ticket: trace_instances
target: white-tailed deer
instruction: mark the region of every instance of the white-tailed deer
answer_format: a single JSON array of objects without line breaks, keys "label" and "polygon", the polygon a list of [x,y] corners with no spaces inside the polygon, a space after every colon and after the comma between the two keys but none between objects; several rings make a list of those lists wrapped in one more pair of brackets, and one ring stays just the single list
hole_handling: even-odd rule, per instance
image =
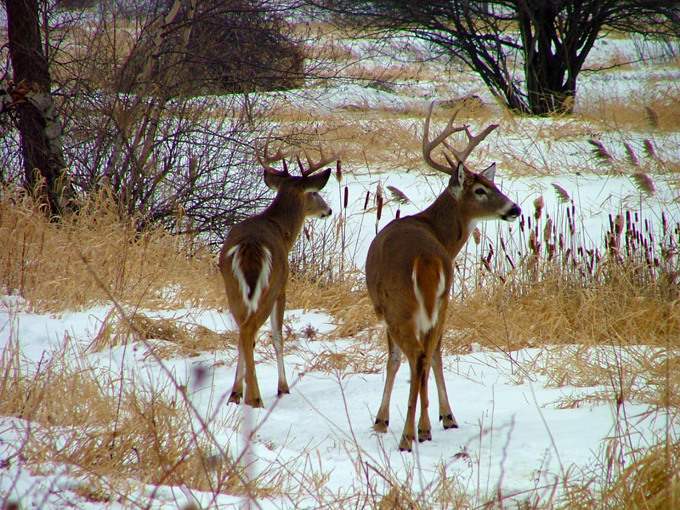
[{"label": "white-tailed deer", "polygon": [[[402,353],[406,355],[410,366],[411,378],[406,421],[398,449],[410,451],[415,437],[415,415],[419,396],[421,411],[418,427],[418,441],[431,440],[431,428],[428,412],[428,380],[431,365],[434,372],[439,401],[439,415],[445,429],[457,427],[447,396],[442,366],[441,340],[452,281],[452,262],[463,247],[478,221],[496,219],[512,221],[520,217],[521,209],[494,185],[495,163],[477,175],[465,168],[464,162],[472,151],[497,125],[490,125],[476,137],[471,135],[468,126],[454,127],[455,113],[442,133],[430,142],[429,131],[433,103],[425,122],[423,140],[423,154],[425,162],[435,169],[450,175],[448,186],[430,206],[418,214],[394,220],[379,232],[369,248],[366,265],[367,288],[378,318],[383,319],[387,326],[388,356],[384,393],[374,426],[374,431],[386,433],[389,421],[389,405],[396,374],[401,363]],[[448,145],[446,139],[458,131],[465,131],[469,141],[466,148],[459,152]],[[442,144],[457,158],[455,164],[445,152],[447,164],[437,163],[432,157],[432,149]]]},{"label": "white-tailed deer", "polygon": [[[244,378],[246,383],[245,404],[255,407],[263,407],[255,370],[254,347],[257,333],[269,316],[279,372],[278,395],[289,393],[283,359],[282,323],[285,306],[285,293],[289,270],[288,255],[300,232],[306,217],[327,217],[333,212],[318,193],[327,183],[332,170],[328,169],[318,173],[314,173],[337,159],[336,153],[326,158],[321,151],[321,161],[313,163],[307,154],[308,169],[304,169],[298,157],[301,177],[289,174],[285,160],[286,156],[280,149],[271,158],[267,153],[268,141],[262,157],[256,148],[257,159],[264,168],[264,181],[271,188],[277,191],[276,197],[265,211],[234,226],[226,238],[219,257],[219,267],[224,280],[229,306],[239,328],[239,354],[235,379],[229,402],[240,403],[243,393]],[[283,171],[276,170],[270,164],[283,160]]]}]

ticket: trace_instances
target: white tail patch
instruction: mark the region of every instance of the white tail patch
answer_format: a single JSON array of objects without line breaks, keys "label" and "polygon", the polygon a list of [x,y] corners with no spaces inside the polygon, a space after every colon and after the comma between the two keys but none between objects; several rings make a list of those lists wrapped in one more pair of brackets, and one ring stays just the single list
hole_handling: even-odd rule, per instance
[{"label": "white tail patch", "polygon": [[417,281],[417,264],[412,271],[412,279],[414,291],[418,306],[413,318],[416,335],[420,337],[435,327],[437,322],[442,299],[445,291],[446,283],[443,268],[439,268],[439,277],[437,286],[435,303],[431,313],[428,313],[424,297]]},{"label": "white tail patch", "polygon": [[242,268],[240,252],[241,246],[237,244],[227,252],[227,256],[232,257],[232,264],[231,262],[232,271],[238,283],[244,305],[248,311],[249,315],[257,311],[260,298],[263,292],[269,285],[269,279],[272,268],[272,256],[270,250],[264,246],[261,247],[264,253],[261,263],[261,269],[255,287],[252,291],[246,279]]}]

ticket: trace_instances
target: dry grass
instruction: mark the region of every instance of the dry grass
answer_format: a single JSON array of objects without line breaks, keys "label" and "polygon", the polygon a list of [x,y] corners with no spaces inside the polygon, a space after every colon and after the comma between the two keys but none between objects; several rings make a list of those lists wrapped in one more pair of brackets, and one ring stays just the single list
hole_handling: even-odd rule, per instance
[{"label": "dry grass", "polygon": [[577,111],[587,122],[593,122],[600,126],[602,130],[650,130],[661,133],[677,132],[680,127],[680,89],[668,91],[661,95],[646,96],[623,99],[613,97],[601,98],[603,97],[583,98],[579,99]]},{"label": "dry grass", "polygon": [[143,343],[147,350],[147,355],[157,359],[163,359],[177,356],[188,357],[194,357],[203,352],[212,352],[225,349],[229,346],[234,347],[238,344],[238,331],[219,333],[197,323],[190,318],[160,319],[152,319],[139,312],[133,314],[129,317],[122,315],[118,308],[113,308],[104,320],[89,347],[89,351],[96,352],[110,349],[116,346],[131,343]]},{"label": "dry grass", "polygon": [[216,463],[211,458],[217,445],[209,436],[192,432],[193,413],[181,388],[175,385],[162,394],[143,391],[127,391],[130,385],[112,375],[88,365],[84,359],[78,364],[72,362],[66,346],[31,372],[23,369],[18,346],[14,343],[4,350],[0,362],[0,411],[3,416],[15,416],[24,420],[26,429],[22,455],[33,466],[37,467],[55,462],[73,467],[76,474],[106,485],[98,491],[103,500],[116,500],[127,493],[128,477],[144,483],[166,485],[182,484],[196,489],[242,495],[244,488],[242,472],[231,453],[219,450],[223,461]]},{"label": "dry grass", "polygon": [[134,218],[122,222],[112,199],[105,192],[79,204],[81,212],[56,223],[47,219],[41,206],[20,190],[1,188],[0,193],[0,238],[4,239],[0,254],[0,286],[5,294],[22,296],[37,310],[50,311],[77,309],[113,299],[135,307],[164,308],[203,304],[220,308],[224,303],[214,257],[206,246],[159,229],[137,232]]},{"label": "dry grass", "polygon": [[[676,508],[680,502],[680,463],[680,443],[662,441],[648,449],[635,452],[626,467],[622,469],[613,482],[597,490],[575,483],[569,484],[564,507],[570,510],[582,510],[594,508],[630,510],[664,510]],[[616,455],[616,441],[612,439],[609,455]],[[596,468],[608,469],[607,465]]]}]

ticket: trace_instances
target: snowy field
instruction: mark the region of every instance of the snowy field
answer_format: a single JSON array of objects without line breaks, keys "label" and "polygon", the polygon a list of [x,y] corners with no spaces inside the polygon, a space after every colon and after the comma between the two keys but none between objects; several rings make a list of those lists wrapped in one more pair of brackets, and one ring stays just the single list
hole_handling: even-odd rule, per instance
[{"label": "snowy field", "polygon": [[[103,387],[124,387],[190,403],[193,430],[176,431],[212,445],[215,460],[226,454],[242,458],[246,478],[265,480],[281,470],[288,474],[281,496],[233,496],[169,485],[155,486],[133,482],[127,501],[84,498],[81,488],[91,483],[78,468],[65,464],[46,463],[38,469],[26,467],[20,453],[27,434],[40,434],[44,425],[0,416],[0,501],[20,501],[21,508],[98,510],[105,509],[251,508],[274,509],[316,508],[328,502],[354,498],[359,493],[387,494],[393,486],[409,487],[426,509],[434,487],[449,478],[455,490],[467,493],[476,506],[502,495],[508,501],[550,501],[561,494],[566,480],[589,479],[590,472],[603,470],[604,453],[614,438],[626,437],[626,450],[616,457],[625,465],[629,454],[677,431],[677,417],[647,404],[627,402],[620,407],[601,396],[617,391],[613,386],[555,385],[540,369],[547,355],[559,357],[562,347],[530,349],[509,353],[481,350],[473,343],[469,353],[445,357],[445,374],[452,407],[460,428],[446,431],[433,420],[432,441],[416,445],[413,454],[396,450],[402,430],[409,387],[408,365],[402,365],[393,394],[389,434],[377,435],[371,430],[385,383],[382,360],[371,373],[323,368],[323,360],[351,353],[363,355],[364,338],[329,339],[339,320],[321,310],[287,310],[285,322],[290,329],[285,361],[292,394],[276,399],[277,369],[266,326],[261,332],[256,355],[259,384],[266,408],[258,410],[226,403],[234,380],[237,352],[233,346],[192,357],[159,358],[152,353],[163,346],[161,339],[119,346],[94,353],[89,347],[114,307],[108,302],[84,311],[45,315],[33,313],[30,304],[10,295],[0,299],[0,344],[5,352],[18,348],[22,373],[33,374],[51,359],[60,357],[64,366],[95,372]],[[547,213],[558,216],[561,207],[553,183],[566,190],[578,208],[583,241],[601,249],[609,215],[632,210],[657,222],[664,210],[671,221],[679,221],[677,178],[672,175],[655,176],[655,194],[643,194],[630,175],[604,175],[590,156],[587,143],[580,139],[572,145],[556,143],[540,147],[514,132],[514,138],[496,132],[489,140],[493,153],[545,161],[544,172],[520,176],[507,174],[499,163],[497,182],[530,215],[536,198],[544,196]],[[350,205],[343,212],[338,184],[332,180],[324,194],[335,212],[346,215],[353,262],[361,269],[376,228],[375,213],[363,212],[365,192],[392,185],[406,194],[409,204],[388,203],[378,228],[384,227],[400,207],[402,216],[421,210],[443,190],[445,178],[431,173],[398,170],[378,173],[368,166],[348,170],[341,185],[349,187]],[[437,96],[431,83],[409,88],[410,95],[382,92],[356,85],[342,85],[290,95],[298,108],[340,108],[353,101],[369,109],[386,107],[423,110]],[[625,72],[583,76],[578,94],[615,93],[624,98],[637,95],[651,73],[659,74],[658,85],[680,78],[677,66],[667,72],[640,64]],[[236,330],[227,310],[184,309],[173,311],[138,310],[151,318],[168,318],[200,324],[220,334]],[[610,52],[635,52],[633,42],[600,43],[590,62],[593,67],[609,59]],[[656,136],[655,143],[665,160],[680,160],[678,132]],[[606,371],[626,363],[627,351],[604,348],[592,350]],[[637,148],[649,134],[616,132],[608,135],[618,149],[630,134]],[[517,237],[517,226],[488,225],[485,234],[494,240],[498,228],[506,238]],[[479,82],[470,77],[456,93],[486,94]],[[69,430],[44,434],[68,449]],[[523,119],[548,130],[561,120]],[[436,390],[430,378],[431,417],[436,418]]]},{"label": "snowy field", "polygon": [[[233,381],[237,353],[233,349],[202,354],[199,358],[159,360],[150,355],[149,343],[120,346],[94,355],[85,352],[109,311],[106,306],[49,316],[29,313],[17,299],[3,299],[1,340],[19,342],[27,370],[33,370],[55,352],[63,352],[64,337],[69,339],[67,363],[98,372],[103,385],[121,378],[143,391],[153,391],[175,399],[183,385],[200,419],[195,419],[196,437],[206,436],[200,425],[205,422],[224,453],[243,454],[251,477],[262,476],[279,467],[291,472],[289,496],[268,500],[209,494],[180,487],[141,487],[131,496],[136,507],[160,509],[182,508],[193,501],[201,508],[316,508],[319,504],[319,492],[330,500],[341,494],[351,495],[369,481],[386,493],[394,481],[410,487],[427,502],[428,492],[440,476],[453,477],[482,503],[500,491],[508,500],[549,499],[567,477],[596,468],[608,438],[628,435],[631,449],[646,448],[668,432],[665,414],[646,405],[627,404],[623,409],[600,401],[600,392],[614,392],[614,388],[564,386],[557,388],[529,367],[540,366],[544,350],[527,349],[507,355],[496,352],[475,352],[445,359],[445,373],[453,409],[461,428],[446,431],[433,423],[433,441],[415,445],[413,454],[397,451],[409,388],[407,366],[401,368],[393,394],[390,433],[377,436],[371,428],[384,385],[382,372],[373,374],[308,370],[314,359],[357,349],[356,340],[325,341],[322,337],[336,327],[331,316],[316,311],[287,310],[286,318],[300,338],[286,345],[286,366],[292,393],[279,400],[276,396],[277,370],[265,333],[258,346],[257,371],[266,409],[254,410],[246,406],[226,405]],[[88,485],[66,465],[45,465],[37,475],[15,460],[2,474],[2,491],[20,499],[24,508],[131,508],[133,502],[100,504],[84,500],[73,491],[81,484]],[[2,419],[2,458],[13,458],[26,434],[39,432],[40,426],[12,418]],[[219,332],[235,328],[228,314],[202,310],[184,310],[156,315],[194,321]],[[598,357],[613,370],[623,354],[603,348]],[[322,487],[305,496],[303,474],[311,480],[315,475],[324,479]],[[307,340],[304,333],[311,325],[319,334],[319,339]],[[431,402],[437,402],[433,381],[430,385]],[[246,439],[252,429],[257,430],[253,443]],[[161,341],[149,341],[156,348]]]}]

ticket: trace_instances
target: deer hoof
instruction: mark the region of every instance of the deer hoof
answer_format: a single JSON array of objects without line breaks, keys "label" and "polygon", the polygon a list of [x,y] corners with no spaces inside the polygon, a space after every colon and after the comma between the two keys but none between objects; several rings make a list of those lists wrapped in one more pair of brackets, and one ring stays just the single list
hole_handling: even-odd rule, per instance
[{"label": "deer hoof", "polygon": [[262,408],[264,407],[262,399],[259,397],[257,398],[251,399],[247,399],[245,403],[251,407],[256,408]]},{"label": "deer hoof", "polygon": [[458,425],[455,419],[452,414],[449,414],[445,416],[440,416],[439,419],[443,424],[444,429],[447,430],[453,428],[458,428]]},{"label": "deer hoof", "polygon": [[418,441],[421,443],[432,440],[432,436],[430,430],[419,430],[418,433]]},{"label": "deer hoof", "polygon": [[388,428],[389,422],[389,420],[386,420],[376,419],[373,429],[376,432],[382,433],[386,433]]},{"label": "deer hoof", "polygon": [[240,404],[242,397],[242,393],[237,392],[233,391],[227,403],[231,403]]},{"label": "deer hoof", "polygon": [[402,435],[401,442],[400,440],[399,446],[399,450],[401,451],[412,452],[412,443],[415,437],[411,436]]}]

